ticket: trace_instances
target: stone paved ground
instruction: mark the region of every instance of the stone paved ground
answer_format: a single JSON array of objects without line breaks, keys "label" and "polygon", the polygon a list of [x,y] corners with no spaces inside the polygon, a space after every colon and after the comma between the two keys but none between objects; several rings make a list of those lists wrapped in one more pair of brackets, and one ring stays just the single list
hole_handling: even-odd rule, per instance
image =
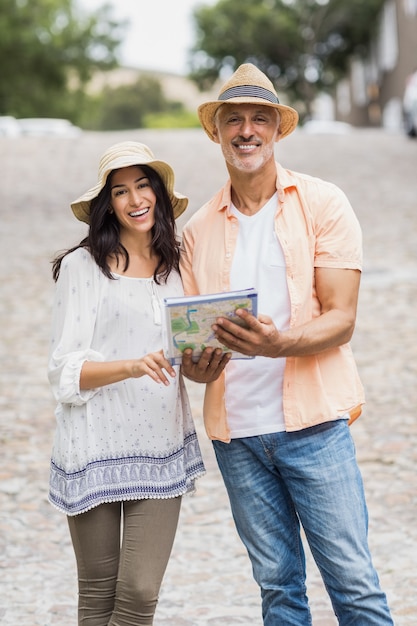
[{"label": "stone paved ground", "polygon": [[[177,173],[177,188],[192,197],[190,213],[223,182],[225,171],[218,146],[212,144],[201,131],[137,131],[128,133],[86,134],[80,139],[0,139],[0,228],[3,275],[0,284],[0,442],[0,623],[5,626],[74,626],[76,622],[75,566],[64,517],[46,502],[49,454],[54,427],[53,404],[45,373],[52,290],[49,262],[55,252],[76,243],[84,233],[83,226],[72,217],[68,203],[94,182],[99,154],[115,141],[127,138],[148,142],[158,156],[172,162]],[[417,485],[416,474],[417,448],[417,141],[375,130],[362,130],[346,136],[305,135],[299,130],[276,148],[283,165],[331,180],[345,189],[363,225],[365,260],[356,334],[353,343],[368,400],[364,414],[352,429],[366,486],[370,516],[370,541],[382,584],[387,593],[397,626],[417,625]],[[199,482],[197,493],[184,501],[179,530],[161,594],[155,626],[261,626],[259,598],[246,555],[235,534],[225,494],[208,442],[201,427],[201,387],[188,385],[208,471]],[[334,626],[336,622],[316,570],[308,554],[308,579],[315,626]]]}]

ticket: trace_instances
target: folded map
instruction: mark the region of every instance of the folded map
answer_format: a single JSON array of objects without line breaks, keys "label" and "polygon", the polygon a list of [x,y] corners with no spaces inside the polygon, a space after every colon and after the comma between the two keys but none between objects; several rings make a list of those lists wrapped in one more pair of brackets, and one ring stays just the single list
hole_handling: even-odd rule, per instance
[{"label": "folded map", "polygon": [[[165,298],[163,302],[164,352],[167,359],[173,364],[181,364],[182,354],[186,348],[191,348],[193,352],[193,360],[197,361],[206,347],[220,348],[225,352],[231,352],[228,348],[220,343],[215,337],[212,327],[218,317],[225,317],[237,324],[243,325],[243,321],[234,313],[238,308],[246,309],[255,316],[257,315],[257,293],[255,289],[242,290],[204,295]],[[232,352],[232,358],[252,358],[237,352]]]}]

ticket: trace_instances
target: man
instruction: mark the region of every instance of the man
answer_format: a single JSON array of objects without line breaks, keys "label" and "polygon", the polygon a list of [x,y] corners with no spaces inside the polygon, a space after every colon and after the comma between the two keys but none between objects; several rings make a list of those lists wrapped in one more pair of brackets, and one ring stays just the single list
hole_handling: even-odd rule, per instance
[{"label": "man", "polygon": [[[295,109],[280,104],[272,82],[252,64],[241,65],[220,91],[219,99],[199,106],[199,119],[209,138],[221,146],[230,178],[221,190],[188,221],[183,232],[182,275],[186,294],[208,293],[254,287],[258,290],[258,319],[242,310],[238,313],[246,323],[246,329],[219,318],[214,327],[217,337],[229,348],[257,358],[230,361],[218,379],[207,384],[204,406],[205,422],[229,496],[236,527],[251,559],[254,576],[261,589],[263,621],[266,626],[303,626],[311,623],[305,584],[305,560],[300,534],[301,523],[341,625],[382,626],[394,624],[373,566],[367,540],[367,511],[361,477],[348,424],[360,414],[364,397],[349,343],[354,329],[362,258],[360,226],[345,195],[333,184],[284,169],[274,158],[274,144],[294,130],[299,119]],[[205,355],[196,367],[187,352],[183,361],[183,371],[203,383],[213,379],[203,368],[218,368],[218,356]]]}]

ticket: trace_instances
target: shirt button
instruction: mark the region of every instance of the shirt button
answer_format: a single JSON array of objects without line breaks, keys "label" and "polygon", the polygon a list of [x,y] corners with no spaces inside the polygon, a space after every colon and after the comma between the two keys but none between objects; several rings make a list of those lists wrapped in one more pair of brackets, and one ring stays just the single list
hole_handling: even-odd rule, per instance
[{"label": "shirt button", "polygon": [[231,253],[229,252],[230,253],[226,253],[225,257],[226,255],[226,258],[230,258],[231,257]]}]

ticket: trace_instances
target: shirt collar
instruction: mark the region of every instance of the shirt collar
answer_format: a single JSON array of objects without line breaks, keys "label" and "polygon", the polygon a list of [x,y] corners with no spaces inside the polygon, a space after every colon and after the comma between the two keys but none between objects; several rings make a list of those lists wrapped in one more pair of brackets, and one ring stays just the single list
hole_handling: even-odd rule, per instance
[{"label": "shirt collar", "polygon": [[282,203],[284,202],[285,194],[285,190],[292,187],[296,187],[297,185],[296,179],[292,175],[292,173],[288,170],[284,169],[277,161],[276,164],[277,174],[276,185],[279,202]]},{"label": "shirt collar", "polygon": [[231,182],[229,178],[221,191],[221,196],[219,204],[218,202],[218,206],[217,211],[221,211],[225,210],[229,208],[231,204]]},{"label": "shirt collar", "polygon": [[[276,183],[276,187],[278,195],[278,199],[280,203],[284,202],[285,190],[289,188],[297,186],[296,180],[292,175],[290,171],[285,169],[276,161],[277,176]],[[231,182],[229,178],[221,191],[221,196],[217,211],[223,211],[230,208],[231,202]]]}]

